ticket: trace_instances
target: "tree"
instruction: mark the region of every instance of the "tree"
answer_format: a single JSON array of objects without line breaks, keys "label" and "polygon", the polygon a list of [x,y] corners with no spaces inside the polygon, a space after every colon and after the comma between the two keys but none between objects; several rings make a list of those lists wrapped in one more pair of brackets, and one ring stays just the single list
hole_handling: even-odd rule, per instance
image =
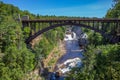
[{"label": "tree", "polygon": [[84,53],[84,59],[82,60],[83,64],[84,65],[80,68],[75,69],[71,72],[70,77],[71,79],[71,77],[75,79],[76,80],[111,80],[111,79],[115,80],[119,80],[120,78],[119,76],[120,72],[120,58],[119,60],[120,54],[119,56],[120,50],[119,52],[120,46],[116,44],[114,45],[105,45],[94,47],[95,46],[91,46],[86,50],[88,51]]}]

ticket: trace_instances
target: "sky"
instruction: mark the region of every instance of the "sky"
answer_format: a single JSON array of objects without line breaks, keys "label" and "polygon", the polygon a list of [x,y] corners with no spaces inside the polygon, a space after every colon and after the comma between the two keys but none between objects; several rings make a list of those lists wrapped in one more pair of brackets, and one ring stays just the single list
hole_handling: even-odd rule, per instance
[{"label": "sky", "polygon": [[70,16],[85,17],[97,17],[101,18],[104,17],[107,12],[108,9],[111,8],[112,4],[112,0],[0,0],[1,1],[3,1],[5,3],[12,4],[18,7],[22,10],[27,10],[32,13],[36,14],[45,15],[49,15],[64,16]]}]

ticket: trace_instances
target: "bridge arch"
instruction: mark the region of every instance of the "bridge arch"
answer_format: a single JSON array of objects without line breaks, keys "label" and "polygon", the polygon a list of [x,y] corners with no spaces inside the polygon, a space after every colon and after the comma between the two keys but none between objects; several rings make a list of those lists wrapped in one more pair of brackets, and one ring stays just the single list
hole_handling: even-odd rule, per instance
[{"label": "bridge arch", "polygon": [[55,28],[62,26],[68,25],[72,25],[81,27],[90,29],[95,31],[96,32],[100,33],[103,37],[105,37],[109,38],[111,37],[107,35],[109,34],[104,34],[106,33],[101,30],[95,28],[91,26],[89,26],[85,24],[77,23],[69,22],[65,22],[63,23],[59,23],[53,24],[47,27],[42,29],[43,30],[40,30],[33,35],[29,37],[26,41],[27,45],[28,44],[34,39],[38,36],[42,34],[43,33]]}]

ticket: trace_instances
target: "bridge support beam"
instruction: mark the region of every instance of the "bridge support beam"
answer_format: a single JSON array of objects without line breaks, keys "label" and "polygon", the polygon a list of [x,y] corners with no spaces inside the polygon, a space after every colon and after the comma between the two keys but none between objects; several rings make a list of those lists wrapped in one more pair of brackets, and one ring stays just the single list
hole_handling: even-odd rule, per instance
[{"label": "bridge support beam", "polygon": [[[56,19],[54,20],[22,20],[22,26],[23,24],[22,28],[24,31],[24,27],[28,27],[26,26],[30,27],[30,37],[27,39],[28,41],[27,40],[28,44],[31,40],[35,38],[39,35],[48,30],[53,29],[59,26],[70,25],[74,25],[79,26],[93,30],[96,32],[98,32],[102,35],[104,35],[110,38],[111,36],[113,37],[117,37],[115,36],[119,37],[120,35],[120,19],[66,19],[60,20],[62,19],[58,20],[60,19],[56,20]],[[46,28],[45,26],[46,24]],[[114,35],[113,33],[114,31]]]}]

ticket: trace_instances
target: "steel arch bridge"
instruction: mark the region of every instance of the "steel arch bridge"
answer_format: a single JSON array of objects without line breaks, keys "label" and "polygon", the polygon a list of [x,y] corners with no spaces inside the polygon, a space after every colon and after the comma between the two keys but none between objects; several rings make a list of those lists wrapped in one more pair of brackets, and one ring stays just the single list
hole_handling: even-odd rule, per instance
[{"label": "steel arch bridge", "polygon": [[[57,27],[68,25],[73,25],[82,27],[90,29],[95,31],[96,32],[100,33],[102,36],[108,39],[110,40],[108,41],[115,43],[120,42],[120,19],[104,19],[106,18],[96,19],[92,18],[86,19],[78,18],[80,19],[67,18],[69,19],[43,19],[45,20],[41,19],[27,20],[22,20],[22,29],[26,28],[24,27],[29,27],[30,29],[30,34],[28,38],[26,39],[26,43],[28,44],[34,39],[38,36],[47,31],[51,29],[53,29]],[[44,25],[42,24],[47,24],[46,27],[42,28],[41,29],[41,25]]]}]

